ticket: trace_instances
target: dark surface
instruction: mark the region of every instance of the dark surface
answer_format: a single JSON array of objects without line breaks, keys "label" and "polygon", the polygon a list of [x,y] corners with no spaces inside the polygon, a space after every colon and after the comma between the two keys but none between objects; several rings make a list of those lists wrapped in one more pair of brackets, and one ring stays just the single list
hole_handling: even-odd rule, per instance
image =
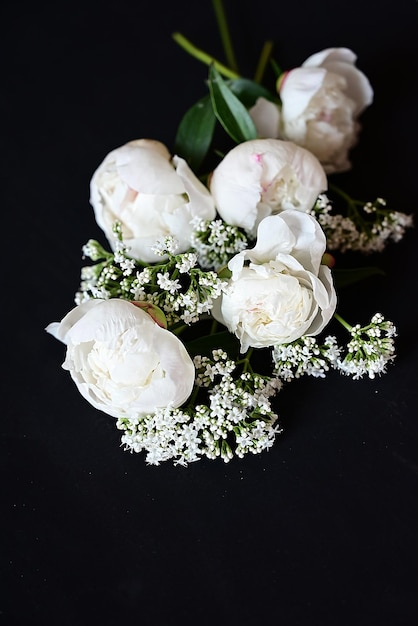
[{"label": "dark surface", "polygon": [[[123,452],[113,420],[86,404],[61,366],[65,348],[42,330],[51,321],[60,319],[72,306],[82,264],[81,247],[91,236],[103,240],[88,202],[88,185],[94,169],[110,150],[134,138],[153,137],[171,147],[182,113],[205,92],[206,68],[183,52],[170,38],[178,29],[204,49],[223,56],[210,2],[143,3],[120,0],[114,4],[81,1],[24,3],[4,1],[1,7],[2,43],[1,105],[5,137],[2,141],[3,281],[3,380],[1,429],[2,531],[0,624],[13,625],[153,624],[157,626],[218,623],[251,625],[276,623],[297,626],[411,626],[418,623],[418,486],[416,228],[381,257],[361,261],[381,264],[387,274],[341,295],[341,309],[349,320],[364,322],[380,310],[398,326],[397,361],[382,378],[355,382],[336,375],[325,381],[304,380],[286,387],[277,403],[286,430],[269,452],[226,464],[202,460],[186,469],[170,465],[147,467],[142,456]],[[330,46],[351,46],[375,90],[375,104],[364,114],[361,142],[353,153],[354,169],[339,180],[353,193],[370,199],[380,194],[399,210],[412,213],[417,208],[416,129],[417,4],[414,0],[265,3],[226,2],[242,72],[251,77],[264,38],[276,40],[276,57],[284,69],[296,66],[312,53]]]}]

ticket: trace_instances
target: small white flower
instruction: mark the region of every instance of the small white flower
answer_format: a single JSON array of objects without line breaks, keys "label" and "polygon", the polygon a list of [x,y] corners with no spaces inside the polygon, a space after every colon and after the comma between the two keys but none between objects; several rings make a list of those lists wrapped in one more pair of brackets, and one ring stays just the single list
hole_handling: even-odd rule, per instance
[{"label": "small white flower", "polygon": [[159,273],[157,275],[157,283],[161,289],[168,291],[173,294],[180,289],[180,285],[178,280],[172,280],[168,272],[163,273],[165,274]]},{"label": "small white flower", "polygon": [[188,273],[196,265],[197,261],[197,255],[194,253],[186,253],[180,256],[180,261],[176,262],[176,267],[180,273]]}]

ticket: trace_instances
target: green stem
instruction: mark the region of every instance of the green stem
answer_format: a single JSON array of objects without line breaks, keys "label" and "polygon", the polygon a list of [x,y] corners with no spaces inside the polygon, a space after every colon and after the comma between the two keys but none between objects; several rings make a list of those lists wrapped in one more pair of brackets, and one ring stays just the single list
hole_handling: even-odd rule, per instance
[{"label": "green stem", "polygon": [[264,43],[258,63],[254,78],[255,83],[261,83],[267,64],[270,58],[273,47],[273,42],[269,40]]},{"label": "green stem", "polygon": [[253,372],[250,362],[251,357],[254,350],[254,348],[250,348],[246,353],[243,359],[241,359],[237,361],[236,362],[237,365],[243,365],[243,369],[242,367],[243,373],[244,373],[248,371]]},{"label": "green stem", "polygon": [[180,33],[177,32],[172,35],[173,38],[185,51],[198,60],[209,66],[213,64],[218,71],[227,78],[236,79],[240,78],[239,74],[227,67],[205,52],[195,46]]},{"label": "green stem", "polygon": [[216,333],[218,326],[218,322],[214,319],[213,319],[211,327],[210,332],[209,334],[211,335]]},{"label": "green stem", "polygon": [[361,206],[365,204],[363,201],[357,200],[353,198],[339,187],[333,183],[329,183],[329,189],[333,191],[341,197],[345,201],[347,205],[349,210],[349,214],[354,214],[358,219],[359,213],[356,206]]},{"label": "green stem", "polygon": [[281,78],[280,77],[283,73],[282,69],[280,67],[274,59],[270,59],[270,63],[275,74],[277,79]]},{"label": "green stem", "polygon": [[350,332],[351,332],[352,328],[352,326],[342,318],[339,314],[335,313],[334,314],[334,318],[338,321],[339,321],[342,326],[347,330]]},{"label": "green stem", "polygon": [[335,184],[329,183],[329,188],[341,197],[346,202],[347,208],[347,215],[354,223],[357,228],[369,237],[372,235],[372,225],[368,221],[364,219],[362,212],[358,209],[367,203],[353,198],[339,187]]},{"label": "green stem", "polygon": [[223,0],[212,0],[213,7],[216,17],[219,31],[223,45],[225,54],[229,67],[234,71],[238,72],[238,67],[233,48],[226,16],[222,1]]},{"label": "green stem", "polygon": [[353,199],[345,192],[339,187],[333,183],[329,183],[329,188],[336,193],[346,201],[348,205],[353,205],[354,203]]}]

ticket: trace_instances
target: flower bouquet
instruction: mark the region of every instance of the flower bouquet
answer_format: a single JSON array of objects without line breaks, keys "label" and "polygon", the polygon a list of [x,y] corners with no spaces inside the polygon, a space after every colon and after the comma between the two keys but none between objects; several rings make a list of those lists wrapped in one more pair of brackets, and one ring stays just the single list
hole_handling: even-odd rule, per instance
[{"label": "flower bouquet", "polygon": [[[59,322],[51,323],[46,330],[67,346],[63,368],[69,371],[80,393],[95,408],[115,418],[125,450],[145,453],[145,462],[156,465],[168,460],[184,466],[203,457],[226,460],[269,449],[282,428],[272,401],[284,385],[304,375],[323,378],[332,370],[356,379],[382,374],[395,357],[395,326],[379,313],[360,323],[347,322],[338,309],[337,289],[379,271],[373,268],[339,269],[335,254],[350,251],[364,253],[381,252],[389,242],[398,242],[412,223],[412,216],[388,208],[383,198],[360,202],[332,183],[332,175],[350,169],[350,149],[358,142],[361,114],[373,101],[373,90],[367,77],[356,66],[356,55],[348,48],[330,48],[313,54],[300,66],[282,72],[272,55],[272,42],[265,42],[254,79],[244,78],[237,70],[222,2],[213,0],[225,50],[226,63],[219,62],[177,32],[173,39],[195,58],[208,65],[207,93],[187,110],[179,124],[173,149],[154,139],[136,139],[109,152],[91,177],[90,200],[97,222],[106,237],[109,249],[90,239],[82,250],[91,263],[83,268],[74,308]],[[262,83],[267,65],[275,72],[273,88]],[[337,322],[347,338],[327,332],[332,319]]]}]

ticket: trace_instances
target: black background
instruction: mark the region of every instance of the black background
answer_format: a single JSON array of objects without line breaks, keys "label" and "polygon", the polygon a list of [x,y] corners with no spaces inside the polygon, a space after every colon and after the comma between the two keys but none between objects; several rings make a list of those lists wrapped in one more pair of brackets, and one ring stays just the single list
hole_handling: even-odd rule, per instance
[{"label": "black background", "polygon": [[[207,69],[172,42],[171,33],[177,29],[201,47],[222,59],[222,50],[211,2],[80,2],[24,2],[4,0],[1,7],[2,203],[2,303],[3,353],[1,438],[2,520],[0,624],[13,625],[153,624],[160,626],[215,623],[356,626],[408,626],[418,623],[418,488],[416,229],[411,229],[401,243],[391,245],[385,254],[359,261],[382,266],[387,274],[349,289],[340,295],[340,312],[352,322],[365,322],[379,310],[398,327],[397,360],[380,379],[355,381],[334,374],[326,380],[300,380],[283,389],[276,403],[285,429],[270,451],[229,463],[202,460],[187,467],[147,466],[142,455],[123,452],[113,419],[96,411],[81,398],[67,373],[61,369],[65,347],[43,331],[48,322],[59,320],[72,306],[82,264],[81,247],[91,236],[105,242],[88,201],[90,177],[108,151],[136,137],[156,138],[171,148],[182,113],[204,93]],[[353,170],[337,179],[349,192],[369,200],[383,195],[394,209],[413,213],[417,206],[417,1],[409,0],[364,1],[294,0],[290,3],[243,1],[225,3],[242,73],[251,78],[264,38],[276,41],[275,56],[284,70],[301,64],[307,56],[328,46],[350,46],[358,55],[358,66],[367,74],[375,90],[375,101],[364,115],[361,141],[352,154]]]}]

